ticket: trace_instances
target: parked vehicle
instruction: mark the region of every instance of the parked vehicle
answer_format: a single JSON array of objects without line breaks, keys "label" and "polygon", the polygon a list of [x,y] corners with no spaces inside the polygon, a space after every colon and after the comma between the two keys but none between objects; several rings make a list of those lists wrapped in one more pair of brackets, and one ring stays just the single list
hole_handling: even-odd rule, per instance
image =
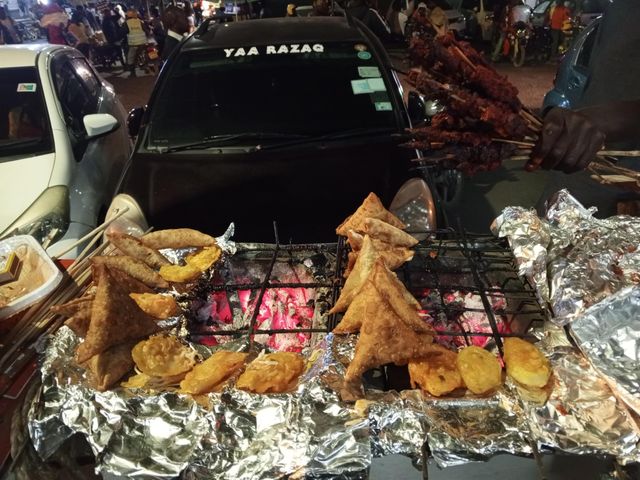
[{"label": "parked vehicle", "polygon": [[[87,60],[76,50],[67,46],[40,45],[0,46],[0,206],[0,238],[20,234],[32,234],[52,256],[62,252],[95,227],[106,211],[117,181],[132,148],[125,128],[116,129],[126,121],[126,114],[111,85],[101,79]],[[72,259],[84,245],[80,245],[63,257]]]},{"label": "parked vehicle", "polygon": [[[404,104],[400,83],[380,41],[360,21],[342,17],[301,17],[258,20],[221,25],[205,22],[183,43],[163,67],[147,106],[130,112],[129,131],[138,138],[135,147],[108,215],[126,204],[137,218],[159,229],[181,226],[218,234],[235,221],[237,240],[274,242],[273,221],[277,221],[281,242],[335,241],[335,228],[370,191],[375,191],[388,206],[403,182],[418,174],[410,169],[417,151],[398,146],[412,121]],[[424,120],[425,112],[418,95],[410,96],[414,122]]]},{"label": "parked vehicle", "polygon": [[508,52],[512,64],[516,67],[521,67],[525,62],[528,42],[531,35],[531,28],[523,22],[519,22],[514,25],[512,30],[507,34],[506,41],[509,45]]},{"label": "parked vehicle", "polygon": [[558,69],[554,82],[554,87],[545,96],[543,103],[543,113],[554,107],[574,108],[577,104],[581,97],[588,79],[588,66],[598,29],[601,22],[601,17],[595,20],[585,28],[577,38],[573,45],[565,55]]}]

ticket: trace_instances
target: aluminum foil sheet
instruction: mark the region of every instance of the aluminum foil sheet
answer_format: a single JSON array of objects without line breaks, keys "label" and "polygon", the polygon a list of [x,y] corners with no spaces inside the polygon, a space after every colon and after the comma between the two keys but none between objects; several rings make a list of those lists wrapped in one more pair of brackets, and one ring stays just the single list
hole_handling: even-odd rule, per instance
[{"label": "aluminum foil sheet", "polygon": [[572,454],[593,455],[612,455],[623,463],[638,460],[640,436],[633,419],[626,407],[613,393],[609,386],[578,350],[555,340],[556,335],[552,333],[545,337],[539,345],[543,348],[553,367],[553,390],[547,402],[542,406],[523,401],[525,412],[533,440],[537,442],[540,449],[551,448]]},{"label": "aluminum foil sheet", "polygon": [[541,300],[550,304],[554,315],[554,321],[561,325],[569,323],[579,314],[619,290],[640,282],[640,219],[621,215],[602,220],[594,217],[595,210],[586,208],[566,191],[562,190],[555,195],[548,204],[546,218],[541,220],[533,211],[517,207],[507,207],[494,224],[494,232],[501,237],[507,237],[516,257],[521,273],[526,275],[535,284]]},{"label": "aluminum foil sheet", "polygon": [[640,287],[630,287],[620,291],[588,309],[585,313],[574,320],[571,325],[571,333],[584,354],[609,383],[614,391],[640,416]]}]

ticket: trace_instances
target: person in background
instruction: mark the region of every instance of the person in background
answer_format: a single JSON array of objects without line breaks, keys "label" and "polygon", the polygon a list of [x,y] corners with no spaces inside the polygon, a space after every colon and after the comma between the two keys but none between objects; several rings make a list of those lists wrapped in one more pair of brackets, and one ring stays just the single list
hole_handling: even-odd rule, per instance
[{"label": "person in background", "polygon": [[153,35],[157,45],[158,51],[162,56],[162,51],[165,43],[166,35],[162,21],[160,17],[159,9],[155,6],[151,6],[150,9],[151,18],[150,21],[151,32]]},{"label": "person in background", "polygon": [[122,64],[123,68],[126,68],[126,63],[123,54],[123,41],[126,35],[123,28],[118,24],[118,19],[108,7],[102,11],[103,20],[101,26],[102,32],[108,45]]},{"label": "person in background", "polygon": [[184,4],[184,10],[188,24],[189,30],[188,28],[188,33],[192,33],[195,29],[195,16],[194,11],[191,4],[189,0],[187,0]]},{"label": "person in background", "polygon": [[124,25],[126,21],[126,14],[123,8],[120,4],[116,4],[113,9],[120,25]]},{"label": "person in background", "polygon": [[138,14],[135,8],[130,8],[127,12],[127,20],[125,24],[125,28],[127,33],[127,43],[128,47],[127,52],[127,63],[130,73],[130,77],[136,77],[136,60],[141,49],[144,48],[147,42],[147,28],[144,22],[138,18]]},{"label": "person in background", "polygon": [[81,52],[85,57],[89,58],[90,42],[92,35],[88,26],[83,22],[80,14],[76,11],[72,16],[71,21],[68,26],[68,31],[72,34],[75,39],[73,46]]},{"label": "person in background", "polygon": [[563,29],[565,22],[569,20],[570,14],[568,7],[564,5],[561,0],[556,0],[550,10],[549,15],[549,21],[551,32],[552,42],[551,51],[553,57],[558,53],[559,46],[562,44],[564,37]]},{"label": "person in background", "polygon": [[382,40],[387,40],[390,36],[390,31],[388,26],[379,14],[367,0],[349,0],[346,10],[351,16],[360,20]]},{"label": "person in background", "polygon": [[405,36],[405,27],[408,19],[407,15],[402,12],[402,0],[393,0],[386,15],[386,21],[389,26],[391,35],[396,41],[403,41]]},{"label": "person in background", "polygon": [[200,0],[195,0],[192,5],[194,13],[195,23],[196,26],[198,26],[202,23],[203,19],[203,14],[202,1]]},{"label": "person in background", "polygon": [[28,16],[28,8],[25,0],[18,0],[18,6],[22,16]]},{"label": "person in background", "polygon": [[297,6],[294,4],[288,4],[286,10],[286,17],[297,17],[297,10],[296,12]]},{"label": "person in background", "polygon": [[312,9],[310,16],[331,16],[331,11],[330,7],[329,0],[313,0]]},{"label": "person in background", "polygon": [[48,43],[53,44],[66,45],[65,32],[67,26],[69,22],[69,17],[56,2],[45,7],[43,15],[39,22],[41,27],[47,30]]},{"label": "person in background", "polygon": [[167,60],[175,48],[184,38],[188,31],[189,26],[184,11],[176,6],[168,6],[165,10],[162,20],[167,32],[165,44],[161,53],[161,57],[163,61]]},{"label": "person in background", "polygon": [[447,34],[449,30],[449,26],[448,19],[445,12],[441,7],[437,6],[433,0],[430,0],[426,3],[429,10],[428,18],[434,29],[436,33],[436,36],[443,36]]},{"label": "person in background", "polygon": [[5,7],[0,6],[0,28],[2,31],[0,34],[2,35],[4,44],[13,44],[22,43],[20,36],[16,30],[14,21],[6,11]]}]

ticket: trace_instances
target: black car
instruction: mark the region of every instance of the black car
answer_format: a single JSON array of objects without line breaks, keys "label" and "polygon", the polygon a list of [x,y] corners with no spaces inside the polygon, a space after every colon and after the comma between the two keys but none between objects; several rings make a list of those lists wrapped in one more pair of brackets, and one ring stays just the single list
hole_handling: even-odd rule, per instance
[{"label": "black car", "polygon": [[410,161],[417,153],[399,145],[410,120],[402,98],[401,87],[385,51],[374,35],[355,19],[311,17],[268,19],[222,24],[204,24],[177,48],[163,69],[145,111],[135,110],[130,117],[130,132],[137,135],[137,143],[117,192],[133,196],[153,228],[190,227],[217,234],[235,221],[237,240],[274,242],[273,221],[277,222],[280,242],[335,241],[335,228],[372,190],[388,205],[401,185],[410,177]]}]

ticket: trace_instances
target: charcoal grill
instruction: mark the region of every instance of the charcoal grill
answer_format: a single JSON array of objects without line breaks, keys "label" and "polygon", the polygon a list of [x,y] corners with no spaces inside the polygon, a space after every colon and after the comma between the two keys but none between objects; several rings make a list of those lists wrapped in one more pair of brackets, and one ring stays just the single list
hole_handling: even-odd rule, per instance
[{"label": "charcoal grill", "polygon": [[[540,306],[533,287],[526,279],[518,275],[514,257],[506,241],[489,235],[471,234],[459,228],[424,232],[409,232],[423,239],[414,249],[415,257],[396,272],[419,302],[425,300],[424,292],[428,290],[431,299],[428,309],[432,315],[444,315],[454,328],[438,331],[439,336],[460,337],[469,345],[474,337],[490,337],[502,354],[502,338],[512,336],[534,339],[528,332],[548,319],[547,311]],[[202,283],[195,289],[196,297],[202,299],[211,292],[225,292],[231,297],[243,290],[251,292],[251,310],[249,320],[231,300],[229,304],[235,327],[211,332],[197,327],[191,331],[198,337],[228,337],[245,338],[253,345],[256,335],[301,334],[322,334],[330,332],[340,320],[341,314],[326,316],[323,324],[305,328],[259,328],[257,322],[261,304],[268,290],[285,288],[324,289],[327,293],[325,306],[320,313],[326,312],[336,300],[344,282],[343,273],[349,248],[341,237],[336,243],[280,244],[276,223],[274,223],[274,244],[238,244],[238,251],[218,271],[216,278]],[[309,273],[314,281],[284,282],[274,276],[274,265],[280,264],[300,265],[304,260],[323,255],[327,261],[321,272]],[[233,270],[233,264],[244,260],[262,263],[261,278],[239,281]],[[466,312],[483,313],[488,319],[490,331],[473,331],[457,320]],[[483,307],[479,308],[446,301],[446,296],[455,292],[465,292],[479,296]],[[511,328],[509,332],[499,332],[498,317],[508,317]],[[505,307],[496,312],[491,304],[495,297],[503,298]],[[245,321],[239,326],[237,319],[243,316]]]}]

